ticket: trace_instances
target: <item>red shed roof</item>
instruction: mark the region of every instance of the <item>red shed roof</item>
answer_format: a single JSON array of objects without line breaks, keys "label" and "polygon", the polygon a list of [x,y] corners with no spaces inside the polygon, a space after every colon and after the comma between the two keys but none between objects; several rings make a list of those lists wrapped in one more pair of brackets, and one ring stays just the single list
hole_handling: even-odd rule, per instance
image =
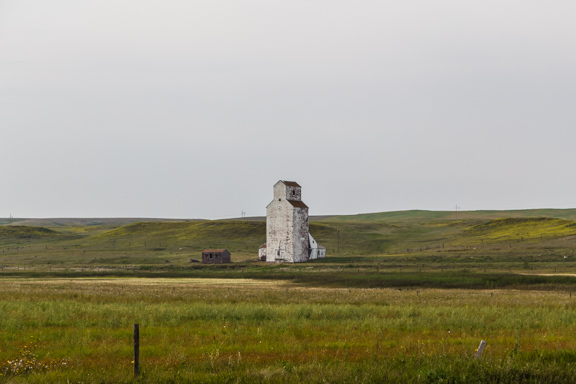
[{"label": "red shed roof", "polygon": [[308,207],[305,203],[301,201],[287,200],[292,206],[299,208],[308,208]]},{"label": "red shed roof", "polygon": [[282,184],[283,183],[287,186],[296,187],[301,188],[301,186],[297,183],[293,181],[286,181],[282,180]]}]

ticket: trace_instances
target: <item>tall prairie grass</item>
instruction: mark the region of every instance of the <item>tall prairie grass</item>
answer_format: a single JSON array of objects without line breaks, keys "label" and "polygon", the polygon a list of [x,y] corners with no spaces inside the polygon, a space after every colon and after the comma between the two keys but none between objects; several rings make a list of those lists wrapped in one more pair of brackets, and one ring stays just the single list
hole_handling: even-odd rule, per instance
[{"label": "tall prairie grass", "polygon": [[[67,361],[66,365],[20,375],[0,375],[0,382],[67,382],[103,383],[132,382],[132,324],[140,323],[142,382],[440,382],[575,382],[576,374],[572,367],[576,362],[576,298],[562,292],[414,289],[409,290],[381,289],[304,288],[285,283],[259,284],[253,281],[221,279],[217,282],[181,279],[43,280],[2,280],[0,289],[0,361],[12,361],[24,347],[31,336],[37,339],[35,353],[37,361]],[[488,341],[482,359],[473,359],[481,338]]]}]

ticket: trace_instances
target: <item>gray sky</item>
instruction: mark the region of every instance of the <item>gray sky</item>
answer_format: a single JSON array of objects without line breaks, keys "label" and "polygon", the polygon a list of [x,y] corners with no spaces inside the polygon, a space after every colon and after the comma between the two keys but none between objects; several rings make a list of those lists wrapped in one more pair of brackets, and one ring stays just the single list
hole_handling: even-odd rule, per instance
[{"label": "gray sky", "polygon": [[411,209],[452,210],[457,204],[464,209],[576,208],[575,150],[576,128],[576,1],[487,0],[481,1],[443,0],[371,1],[317,0],[312,1],[234,0],[0,0],[0,217],[140,217],[219,218],[239,216],[243,209],[250,215],[264,215],[275,182],[280,179],[299,181],[311,214],[344,214]]}]

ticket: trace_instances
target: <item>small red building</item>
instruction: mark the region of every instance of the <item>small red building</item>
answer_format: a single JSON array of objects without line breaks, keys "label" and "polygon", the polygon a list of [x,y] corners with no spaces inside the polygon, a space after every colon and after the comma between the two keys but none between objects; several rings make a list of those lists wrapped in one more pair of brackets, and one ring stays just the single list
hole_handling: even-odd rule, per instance
[{"label": "small red building", "polygon": [[230,252],[225,249],[206,249],[202,251],[202,263],[207,264],[214,264],[231,263]]}]

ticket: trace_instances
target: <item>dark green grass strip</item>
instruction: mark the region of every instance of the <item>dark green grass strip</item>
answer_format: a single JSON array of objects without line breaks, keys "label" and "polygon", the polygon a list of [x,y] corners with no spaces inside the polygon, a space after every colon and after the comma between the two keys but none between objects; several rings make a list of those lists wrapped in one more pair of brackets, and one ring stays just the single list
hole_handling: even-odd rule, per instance
[{"label": "dark green grass strip", "polygon": [[549,290],[567,290],[576,288],[576,277],[568,276],[553,276],[523,275],[507,273],[438,272],[384,272],[380,273],[366,272],[351,272],[347,271],[337,272],[303,272],[257,271],[233,269],[189,269],[173,270],[166,270],[100,271],[83,271],[79,272],[69,271],[45,272],[2,272],[0,276],[12,277],[47,278],[69,278],[90,277],[94,278],[127,277],[154,278],[160,277],[169,278],[245,278],[261,280],[282,280],[309,287],[352,288],[430,288],[453,289],[526,289]]}]

